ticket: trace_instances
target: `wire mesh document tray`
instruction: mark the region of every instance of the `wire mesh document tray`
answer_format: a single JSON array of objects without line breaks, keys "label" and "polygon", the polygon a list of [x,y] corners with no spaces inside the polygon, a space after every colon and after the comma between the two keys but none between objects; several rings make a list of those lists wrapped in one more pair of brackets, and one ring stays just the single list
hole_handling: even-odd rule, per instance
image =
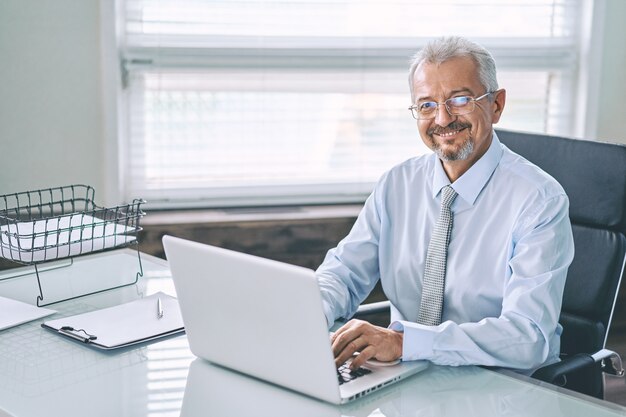
[{"label": "wire mesh document tray", "polygon": [[[140,218],[146,214],[140,209],[145,200],[135,199],[132,203],[111,207],[98,207],[94,201],[95,190],[91,186],[83,185],[71,185],[60,187],[43,189],[0,196],[0,257],[21,264],[34,266],[40,293],[37,298],[37,306],[49,305],[40,303],[44,300],[39,273],[46,269],[42,264],[60,260],[66,260],[65,264],[54,267],[70,266],[76,256],[134,245],[137,249],[139,264],[139,270],[134,281],[120,286],[135,284],[143,274],[137,236],[140,229]],[[55,301],[55,303],[107,290],[113,288],[106,288],[90,293]],[[13,275],[3,279],[17,277]]]}]

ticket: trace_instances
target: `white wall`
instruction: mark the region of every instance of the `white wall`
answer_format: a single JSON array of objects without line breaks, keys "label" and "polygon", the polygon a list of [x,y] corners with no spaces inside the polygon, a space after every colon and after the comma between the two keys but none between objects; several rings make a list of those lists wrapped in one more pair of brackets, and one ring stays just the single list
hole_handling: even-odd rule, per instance
[{"label": "white wall", "polygon": [[104,187],[104,146],[102,119],[99,4],[97,0],[1,0],[0,8],[0,194],[77,183],[86,183],[95,187],[97,202],[101,196],[98,191]]},{"label": "white wall", "polygon": [[[114,0],[1,0],[0,8],[0,194],[75,183],[85,183],[95,186],[97,203],[110,203],[115,193],[116,176],[107,164],[105,151],[115,148],[106,145],[105,140],[116,138],[110,127],[105,135],[106,120],[115,120],[109,115],[105,118],[103,107],[100,25],[101,1],[109,3]],[[626,65],[626,0],[607,0],[604,6],[606,12],[596,30],[602,31],[603,44],[598,75],[596,100],[600,103],[595,123],[589,123],[588,138],[626,143],[626,75],[624,69]]]}]

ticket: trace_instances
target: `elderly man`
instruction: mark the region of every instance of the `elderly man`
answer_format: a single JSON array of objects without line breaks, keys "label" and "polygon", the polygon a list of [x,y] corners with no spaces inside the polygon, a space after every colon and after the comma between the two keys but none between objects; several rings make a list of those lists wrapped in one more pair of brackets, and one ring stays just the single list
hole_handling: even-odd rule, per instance
[{"label": "elderly man", "polygon": [[411,111],[422,139],[434,153],[407,160],[384,174],[367,200],[350,233],[327,256],[316,272],[329,326],[338,318],[349,318],[379,280],[391,306],[391,325],[384,329],[359,320],[349,321],[332,336],[332,345],[337,365],[353,357],[351,368],[358,368],[367,360],[428,360],[438,364],[455,365],[477,364],[512,368],[528,373],[541,366],[558,361],[561,329],[558,320],[567,270],[574,252],[567,197],[562,188],[553,178],[500,143],[492,127],[502,116],[507,92],[498,88],[494,59],[484,48],[463,38],[449,37],[432,41],[417,54],[411,66],[409,77],[412,102]]}]

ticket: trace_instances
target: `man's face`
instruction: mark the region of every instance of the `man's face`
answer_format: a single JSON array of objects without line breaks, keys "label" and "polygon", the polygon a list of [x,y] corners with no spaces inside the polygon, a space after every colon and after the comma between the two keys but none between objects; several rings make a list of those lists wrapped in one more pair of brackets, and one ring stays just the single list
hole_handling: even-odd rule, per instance
[{"label": "man's face", "polygon": [[[464,172],[485,153],[491,143],[492,135],[492,125],[498,122],[504,105],[505,97],[504,89],[475,102],[475,109],[470,113],[462,115],[450,115],[443,104],[440,105],[433,119],[418,120],[418,128],[423,141],[431,149],[446,163],[457,164]],[[463,96],[479,97],[487,92],[480,81],[476,65],[471,57],[460,57],[451,59],[440,64],[422,63],[415,72],[412,85],[415,104],[425,101],[434,101],[441,103],[452,97]]]}]

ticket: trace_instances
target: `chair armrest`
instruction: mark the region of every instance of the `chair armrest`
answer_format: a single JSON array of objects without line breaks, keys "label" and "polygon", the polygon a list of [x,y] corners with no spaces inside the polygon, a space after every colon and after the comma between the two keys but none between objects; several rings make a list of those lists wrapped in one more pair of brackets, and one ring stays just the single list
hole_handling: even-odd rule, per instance
[{"label": "chair armrest", "polygon": [[595,362],[601,364],[601,368],[603,372],[612,375],[623,377],[625,372],[622,364],[622,360],[619,354],[613,351],[607,349],[603,349],[591,355]]},{"label": "chair armrest", "polygon": [[559,362],[540,368],[533,373],[532,377],[546,382],[562,386],[565,385],[567,373],[568,374],[581,369],[599,364],[602,371],[609,374],[620,376],[624,375],[621,358],[617,353],[607,349],[603,349],[593,354],[578,354],[564,358]]},{"label": "chair armrest", "polygon": [[352,318],[360,318],[371,315],[376,314],[385,313],[389,311],[390,305],[390,301],[382,301],[380,302],[376,302],[367,304],[363,304],[359,306],[356,312]]},{"label": "chair armrest", "polygon": [[591,355],[583,353],[566,357],[559,362],[537,369],[532,375],[533,378],[546,382],[560,386],[564,386],[567,381],[566,375],[575,371],[591,366],[595,365],[595,362]]}]

